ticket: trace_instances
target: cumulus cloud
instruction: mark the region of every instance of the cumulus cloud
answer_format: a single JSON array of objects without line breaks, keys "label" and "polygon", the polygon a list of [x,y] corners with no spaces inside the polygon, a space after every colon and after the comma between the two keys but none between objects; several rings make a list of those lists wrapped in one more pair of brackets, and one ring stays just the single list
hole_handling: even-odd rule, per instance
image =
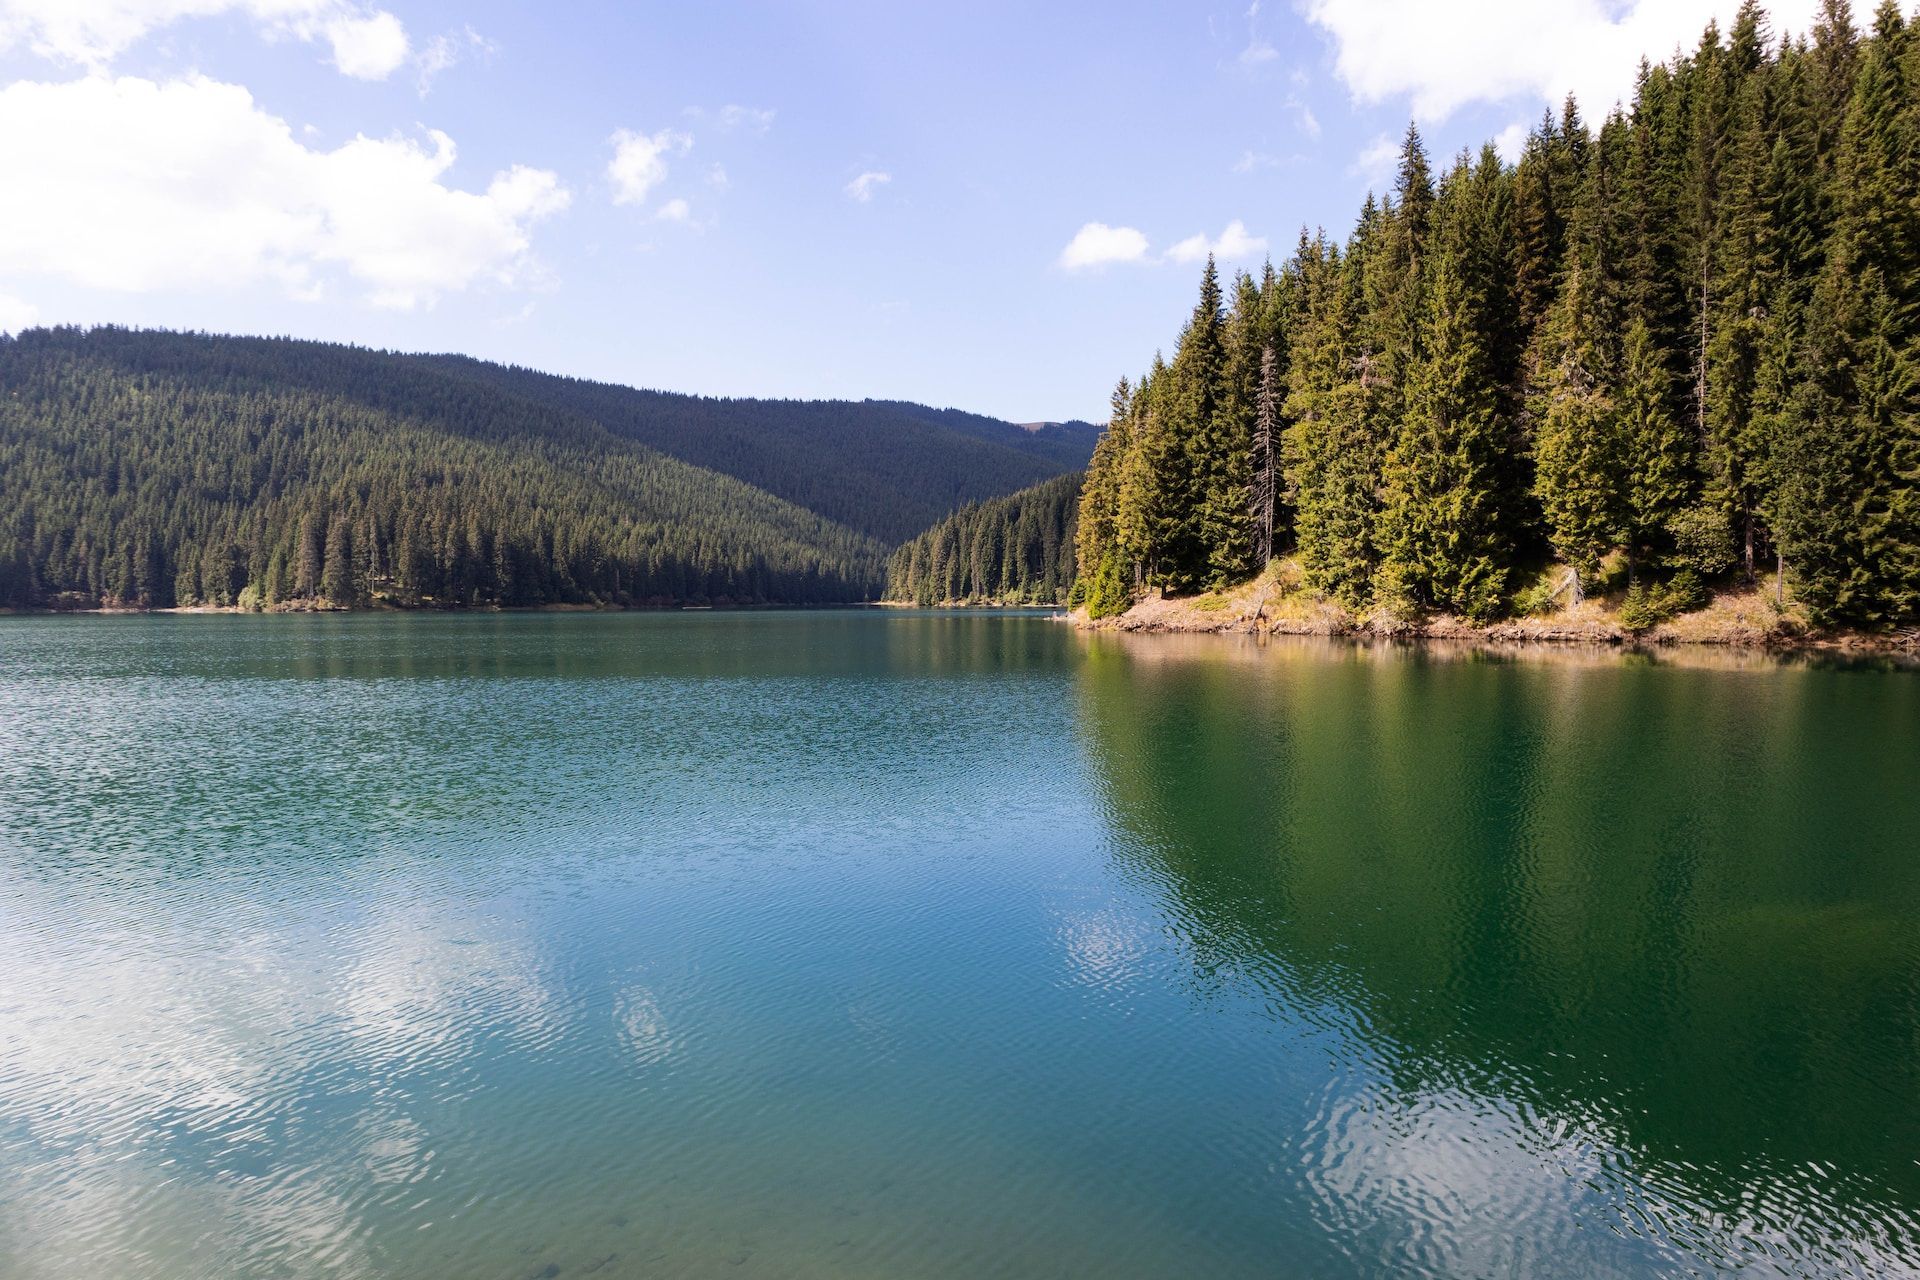
[{"label": "cumulus cloud", "polygon": [[[1332,38],[1337,72],[1355,96],[1367,103],[1409,97],[1415,116],[1438,121],[1468,103],[1523,98],[1556,101],[1572,91],[1592,118],[1631,93],[1636,66],[1643,55],[1658,61],[1679,46],[1692,47],[1710,19],[1727,28],[1739,0],[1473,0],[1442,5],[1426,0],[1304,0],[1303,13]],[[1818,0],[1774,0],[1769,6],[1777,30],[1805,31],[1818,8]]]},{"label": "cumulus cloud", "polygon": [[674,130],[663,130],[648,136],[622,128],[611,137],[614,154],[606,170],[616,204],[643,204],[650,192],[668,176],[668,157],[684,154],[691,148],[693,140],[688,134]]},{"label": "cumulus cloud", "polygon": [[1178,242],[1167,251],[1168,260],[1178,263],[1188,263],[1200,261],[1210,255],[1221,261],[1242,261],[1265,253],[1268,243],[1265,238],[1250,235],[1242,221],[1234,220],[1229,223],[1218,238],[1211,240],[1204,234],[1195,235]]},{"label": "cumulus cloud", "polygon": [[528,272],[532,225],[566,207],[570,196],[553,172],[519,166],[497,173],[483,191],[458,190],[443,181],[456,156],[453,140],[436,130],[423,139],[357,137],[331,150],[312,149],[296,138],[288,122],[261,109],[245,88],[201,77],[169,82],[94,76],[66,83],[17,82],[0,94],[0,257],[0,276],[48,275],[103,290],[236,289],[268,283],[302,299],[322,296],[337,275],[355,282],[374,305],[408,309],[481,282],[513,284]]},{"label": "cumulus cloud", "polygon": [[385,79],[406,62],[409,46],[404,26],[393,14],[350,0],[0,0],[0,52],[23,45],[42,58],[98,70],[155,30],[183,19],[237,14],[250,18],[271,36],[328,43],[335,65],[342,73],[359,78]]},{"label": "cumulus cloud", "polygon": [[318,24],[317,30],[331,43],[336,67],[344,74],[357,78],[373,80],[384,79],[405,62],[409,49],[408,38],[400,21],[389,12],[377,12],[369,14],[350,14],[328,18]]},{"label": "cumulus cloud", "polygon": [[655,216],[657,220],[669,222],[686,223],[691,221],[691,208],[689,202],[683,198],[676,198],[666,202],[656,212]]},{"label": "cumulus cloud", "polygon": [[846,185],[844,189],[846,196],[859,203],[867,203],[872,200],[878,188],[893,181],[889,173],[877,171],[870,171],[862,173]]},{"label": "cumulus cloud", "polygon": [[1058,265],[1067,270],[1080,270],[1120,263],[1145,261],[1150,244],[1143,233],[1132,227],[1114,227],[1098,222],[1089,222],[1082,226],[1059,256]]}]

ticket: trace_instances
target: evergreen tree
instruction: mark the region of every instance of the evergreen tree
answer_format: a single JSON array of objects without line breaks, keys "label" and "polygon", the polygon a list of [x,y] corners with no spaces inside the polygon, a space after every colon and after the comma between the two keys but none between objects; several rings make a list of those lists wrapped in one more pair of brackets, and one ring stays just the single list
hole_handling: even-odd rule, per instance
[{"label": "evergreen tree", "polygon": [[1283,426],[1281,415],[1281,404],[1284,391],[1276,348],[1269,344],[1262,347],[1250,453],[1251,486],[1249,497],[1249,518],[1252,530],[1253,561],[1263,567],[1274,555]]},{"label": "evergreen tree", "polygon": [[1536,390],[1536,484],[1552,547],[1572,572],[1572,598],[1581,600],[1604,555],[1620,540],[1620,488],[1624,450],[1616,408],[1601,386],[1597,370],[1602,362],[1593,336],[1591,315],[1585,314],[1585,278],[1577,267],[1549,324],[1543,345],[1547,353]]},{"label": "evergreen tree", "polygon": [[1618,414],[1621,450],[1621,530],[1634,570],[1658,564],[1676,544],[1676,529],[1694,491],[1693,436],[1672,414],[1668,390],[1668,370],[1655,351],[1647,324],[1636,318],[1625,335]]},{"label": "evergreen tree", "polygon": [[1293,371],[1287,402],[1286,477],[1294,513],[1297,547],[1308,582],[1354,608],[1368,600],[1378,559],[1376,528],[1383,451],[1374,431],[1380,383],[1372,351],[1362,334],[1369,241],[1380,234],[1380,214],[1371,202],[1344,257],[1318,238],[1308,247],[1302,269],[1302,303],[1293,333],[1290,363]]},{"label": "evergreen tree", "polygon": [[1464,155],[1449,175],[1440,197],[1438,245],[1427,300],[1426,332],[1411,379],[1409,403],[1385,467],[1384,561],[1379,589],[1388,598],[1405,593],[1415,604],[1452,610],[1480,620],[1496,615],[1505,593],[1508,547],[1499,507],[1509,431],[1503,418],[1502,389],[1487,344],[1496,334],[1490,297],[1502,266],[1488,251],[1493,238],[1485,222],[1495,215],[1489,174],[1476,176]]},{"label": "evergreen tree", "polygon": [[352,546],[349,525],[345,515],[336,515],[330,523],[325,544],[320,587],[320,593],[328,602],[338,606],[349,606],[356,602],[353,579]]}]

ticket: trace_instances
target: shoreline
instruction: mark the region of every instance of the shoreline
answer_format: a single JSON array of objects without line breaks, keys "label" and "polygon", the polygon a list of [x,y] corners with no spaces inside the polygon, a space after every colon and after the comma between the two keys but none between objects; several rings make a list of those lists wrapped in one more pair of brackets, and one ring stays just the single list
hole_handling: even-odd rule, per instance
[{"label": "shoreline", "polygon": [[1626,629],[1612,612],[1593,600],[1552,614],[1480,624],[1449,615],[1436,615],[1410,622],[1353,613],[1334,602],[1301,593],[1277,593],[1263,580],[1222,592],[1170,599],[1154,593],[1136,602],[1123,613],[1098,620],[1089,618],[1084,607],[1069,612],[1064,620],[1080,630],[1148,634],[1225,634],[1479,643],[1493,645],[1577,645],[1609,647],[1624,652],[1695,646],[1760,651],[1920,658],[1920,632],[1879,634],[1853,631],[1817,631],[1776,609],[1761,591],[1721,595],[1704,608],[1639,631]]},{"label": "shoreline", "polygon": [[571,603],[557,603],[528,606],[461,606],[376,604],[359,606],[312,605],[250,609],[234,605],[202,605],[154,607],[123,606],[96,606],[81,608],[32,608],[0,607],[0,617],[228,615],[243,616],[309,616],[313,615],[420,614],[470,615],[475,614],[743,612],[760,612],[883,608],[879,601],[847,601],[843,602],[806,603],[614,605]]}]

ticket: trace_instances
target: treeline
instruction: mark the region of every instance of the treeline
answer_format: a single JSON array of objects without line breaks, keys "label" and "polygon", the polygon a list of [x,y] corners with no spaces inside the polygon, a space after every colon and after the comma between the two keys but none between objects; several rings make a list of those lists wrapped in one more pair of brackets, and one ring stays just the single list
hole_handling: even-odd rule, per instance
[{"label": "treeline", "polygon": [[105,329],[55,329],[0,340],[0,607],[480,605],[834,602],[876,598],[883,581],[884,549],[871,539],[736,480],[689,465],[611,433],[588,418],[412,358],[326,344]]},{"label": "treeline", "polygon": [[1694,602],[1711,583],[1754,582],[1767,571],[1821,624],[1881,628],[1920,621],[1920,35],[1889,0],[1860,34],[1844,0],[1828,0],[1810,34],[1775,42],[1760,7],[1745,3],[1725,36],[1710,25],[1694,53],[1641,69],[1634,98],[1591,131],[1572,100],[1535,128],[1517,165],[1504,165],[1490,146],[1455,159],[1435,182],[1417,131],[1409,128],[1391,196],[1368,200],[1345,244],[1304,232],[1290,261],[1222,289],[1211,262],[1173,357],[1115,392],[1112,419],[1089,468],[1078,528],[1079,587],[1096,613],[1116,612],[1145,587],[1179,592],[1245,579],[1279,554],[1296,556],[1310,585],[1356,609],[1441,610],[1481,619],[1545,606],[1560,579],[1576,601],[1605,571],[1625,574],[1640,601]]},{"label": "treeline", "polygon": [[889,561],[885,599],[927,606],[950,603],[1064,604],[1074,579],[1074,537],[1083,476],[1078,472],[1060,476],[1006,497],[965,506],[898,549]]}]

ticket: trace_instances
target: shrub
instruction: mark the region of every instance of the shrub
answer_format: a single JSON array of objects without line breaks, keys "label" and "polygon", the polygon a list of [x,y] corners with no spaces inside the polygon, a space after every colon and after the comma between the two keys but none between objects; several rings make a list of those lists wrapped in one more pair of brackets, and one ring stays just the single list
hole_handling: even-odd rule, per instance
[{"label": "shrub", "polygon": [[1630,631],[1644,631],[1679,614],[1703,607],[1708,601],[1708,594],[1698,575],[1690,570],[1681,570],[1666,584],[1639,584],[1629,590],[1620,610],[1620,624]]},{"label": "shrub", "polygon": [[1702,503],[1686,509],[1673,518],[1670,526],[1675,545],[1674,564],[1684,572],[1691,571],[1700,579],[1713,578],[1730,570],[1736,562],[1736,553],[1731,525],[1724,510]]},{"label": "shrub", "polygon": [[1124,613],[1131,603],[1131,596],[1127,589],[1117,558],[1110,554],[1103,559],[1087,594],[1087,606],[1090,619],[1099,619]]}]

